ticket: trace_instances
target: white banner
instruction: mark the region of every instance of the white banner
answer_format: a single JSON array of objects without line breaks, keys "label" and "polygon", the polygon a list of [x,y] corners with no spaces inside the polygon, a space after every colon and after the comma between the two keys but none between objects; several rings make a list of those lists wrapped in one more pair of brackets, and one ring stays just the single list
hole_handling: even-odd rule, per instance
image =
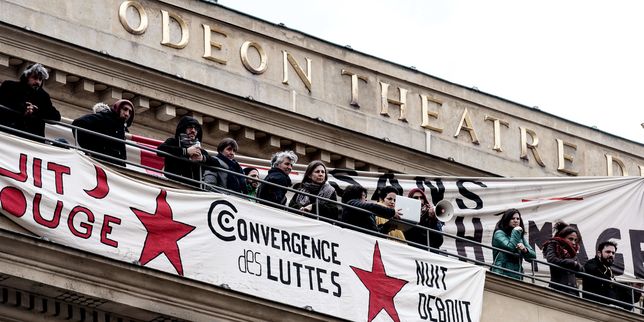
[{"label": "white banner", "polygon": [[[577,226],[583,238],[578,258],[582,264],[595,256],[596,244],[613,238],[619,244],[613,269],[618,280],[631,281],[644,278],[644,177],[495,178],[443,178],[385,174],[359,173],[343,170],[331,170],[330,181],[344,188],[349,182],[358,183],[368,188],[372,195],[379,186],[392,185],[404,191],[404,196],[415,187],[423,188],[434,204],[441,200],[449,200],[455,207],[455,217],[445,224],[444,232],[459,236],[487,245],[491,245],[493,230],[500,217],[499,213],[510,208],[516,208],[521,212],[529,242],[537,253],[537,259],[544,260],[541,247],[546,240],[552,237],[552,226],[558,219]],[[492,264],[493,260],[491,249],[446,237],[442,249]],[[539,263],[535,268],[537,275],[549,275],[549,266]],[[524,267],[527,275],[531,272],[530,264],[525,262]]]},{"label": "white banner", "polygon": [[235,198],[214,193],[175,190],[138,182],[98,165],[75,151],[58,148],[4,135],[0,140],[0,207],[2,214],[38,236],[43,236],[54,242],[126,262],[138,262],[143,266],[168,272],[220,286],[226,285],[236,291],[302,308],[309,307],[316,311],[352,321],[412,321],[425,320],[478,321],[481,315],[485,270],[473,265],[416,249],[400,243],[382,239]]},{"label": "white banner", "polygon": [[[454,205],[456,216],[443,227],[445,232],[467,238],[486,245],[491,245],[492,234],[500,212],[514,207],[521,211],[530,244],[537,253],[537,259],[543,260],[541,245],[552,236],[552,224],[558,220],[577,225],[583,238],[579,255],[581,263],[595,256],[596,244],[612,238],[618,242],[618,249],[613,269],[620,281],[644,280],[644,177],[560,177],[538,178],[480,178],[428,177],[408,175],[373,173],[349,170],[329,169],[329,181],[342,188],[352,183],[357,183],[367,188],[372,195],[377,188],[392,184],[406,193],[416,187],[424,189],[434,204],[443,199],[448,200]],[[492,264],[492,250],[446,237],[442,249]],[[163,168],[163,160],[151,152],[128,146],[128,160],[158,169]],[[132,142],[149,147],[157,147],[160,141],[138,136],[131,136]],[[538,264],[535,268],[535,274],[542,276],[550,275],[548,265]],[[294,184],[302,180],[303,171],[292,171],[291,178]],[[242,166],[259,163],[257,159],[239,157]],[[66,128],[47,134],[51,137],[65,136]],[[261,179],[267,174],[266,160],[259,168]],[[532,269],[529,263],[524,263],[525,273],[530,274]]]}]

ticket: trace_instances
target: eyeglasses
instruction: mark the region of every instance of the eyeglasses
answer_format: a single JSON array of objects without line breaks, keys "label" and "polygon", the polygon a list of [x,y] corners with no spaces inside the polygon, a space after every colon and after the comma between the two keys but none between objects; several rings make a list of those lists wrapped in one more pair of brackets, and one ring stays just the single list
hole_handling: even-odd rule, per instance
[{"label": "eyeglasses", "polygon": [[421,199],[421,196],[413,196],[410,198],[414,199],[418,199],[416,200]]}]

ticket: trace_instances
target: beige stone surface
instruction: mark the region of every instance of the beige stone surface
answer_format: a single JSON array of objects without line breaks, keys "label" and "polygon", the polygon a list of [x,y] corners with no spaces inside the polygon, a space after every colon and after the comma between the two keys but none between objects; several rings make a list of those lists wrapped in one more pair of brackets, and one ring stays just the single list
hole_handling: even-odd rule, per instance
[{"label": "beige stone surface", "polygon": [[[193,84],[243,98],[249,97],[274,109],[303,116],[307,119],[318,117],[330,125],[360,133],[376,139],[388,138],[391,142],[420,153],[446,159],[453,158],[457,163],[505,176],[541,176],[566,175],[558,170],[557,138],[576,145],[578,149],[568,151],[575,157],[571,167],[582,175],[607,175],[606,153],[623,161],[629,175],[641,175],[644,152],[643,145],[612,136],[497,97],[441,80],[419,72],[315,39],[309,38],[298,32],[235,13],[217,5],[186,0],[140,1],[149,19],[149,26],[143,35],[134,35],[127,32],[119,22],[118,11],[121,0],[74,2],[56,0],[45,6],[38,0],[5,0],[0,3],[0,19],[5,23],[104,55],[174,78],[151,92],[130,76],[114,74],[107,78],[104,72],[88,62],[83,71],[64,60],[52,58],[48,66],[95,80],[138,94],[145,94],[158,101],[241,124],[254,125],[258,122],[238,113],[222,113],[210,99],[191,97],[189,93],[179,91],[170,83],[185,80]],[[176,49],[161,45],[161,9],[179,15],[188,26],[190,41],[184,49]],[[266,52],[267,66],[266,73],[255,75],[245,69],[241,62],[239,50],[244,41],[256,41]],[[407,122],[398,120],[399,107],[389,103],[389,117],[380,115],[380,81],[390,84],[389,99],[399,99],[397,87],[407,89]],[[444,105],[430,104],[430,109],[439,113],[438,119],[430,119],[433,126],[443,128],[443,133],[431,132],[431,144],[427,144],[425,130],[420,125],[422,116],[420,94],[440,100]],[[519,126],[535,130],[540,142],[538,148],[545,166],[538,165],[530,151],[526,160],[520,158],[521,151]],[[311,60],[311,92],[306,88],[291,65],[287,65],[288,84],[283,84],[283,51],[288,51],[306,72],[306,57]],[[222,43],[222,50],[212,49],[212,55],[227,61],[225,65],[202,58],[204,47],[202,23],[225,33],[225,37],[212,32],[212,41]],[[359,81],[360,108],[350,106],[351,77],[341,75],[342,69],[366,76],[367,82]],[[485,119],[486,114],[509,121],[509,127],[501,127],[502,152],[493,151],[493,124]],[[461,117],[466,108],[481,144],[474,144],[465,130],[454,138]],[[42,60],[48,60],[24,47],[16,53],[8,44],[12,41],[4,39],[1,53]],[[179,26],[173,21],[170,25],[171,41],[179,40]],[[304,143],[307,139],[294,133],[278,133],[282,137]],[[359,159],[349,151],[330,146],[323,148]],[[128,21],[134,25],[138,23],[137,16],[131,8],[128,12]],[[244,108],[244,103],[226,107],[229,112]],[[392,164],[381,162],[381,166],[395,168]],[[276,132],[281,127],[272,125]]]}]

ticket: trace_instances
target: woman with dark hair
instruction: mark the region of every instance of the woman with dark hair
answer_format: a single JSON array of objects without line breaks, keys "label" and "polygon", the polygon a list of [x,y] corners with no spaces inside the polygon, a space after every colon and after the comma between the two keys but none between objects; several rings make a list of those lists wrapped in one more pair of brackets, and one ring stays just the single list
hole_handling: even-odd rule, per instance
[{"label": "woman with dark hair", "polygon": [[[328,182],[327,169],[322,161],[317,160],[309,163],[305,172],[303,179],[297,190],[324,198],[337,201],[336,191]],[[337,220],[339,211],[337,205],[331,202],[301,194],[297,192],[292,198],[288,207],[315,214],[319,212],[320,216],[332,219]]]},{"label": "woman with dark hair", "polygon": [[[378,204],[388,208],[395,209],[396,203],[396,197],[401,192],[393,186],[385,186],[385,187],[378,189]],[[398,225],[393,222],[389,222],[389,219],[380,217],[376,217],[376,225],[382,226],[386,224],[392,227],[387,234],[394,238],[398,240],[405,241],[406,239],[404,234],[402,230],[398,229]]]},{"label": "woman with dark hair", "polygon": [[394,227],[388,223],[380,226],[376,224],[376,216],[384,217],[389,219],[393,218],[400,219],[401,214],[393,208],[389,208],[372,202],[367,202],[367,190],[359,185],[355,184],[347,187],[342,196],[342,203],[350,205],[364,210],[359,210],[347,207],[343,207],[342,216],[342,220],[347,223],[356,226],[375,232],[386,234]]},{"label": "woman with dark hair", "polygon": [[[493,235],[492,246],[498,248],[514,253],[510,254],[493,249],[494,266],[496,266],[521,273],[523,273],[522,263],[524,259],[528,260],[537,258],[534,250],[525,239],[524,224],[520,212],[516,209],[512,208],[503,212],[501,219],[497,223]],[[522,280],[524,276],[493,267],[490,271],[516,279]]]},{"label": "woman with dark hair", "polygon": [[[234,158],[238,148],[237,142],[231,138],[224,138],[219,143],[217,149],[218,154],[214,157],[210,156],[208,162],[209,165],[213,165],[221,169],[225,169],[236,173],[238,174],[222,171],[204,170],[203,181],[207,184],[222,187],[226,189],[245,194],[246,192],[246,179],[243,177],[244,173],[240,165]],[[210,186],[206,186],[207,190],[215,191],[216,189]]]},{"label": "woman with dark hair", "polygon": [[[551,282],[565,285],[576,289],[577,287],[575,272],[583,272],[583,266],[577,261],[577,255],[582,238],[580,233],[577,228],[562,221],[559,221],[554,224],[554,237],[545,242],[543,248],[543,254],[545,259],[550,263],[566,268],[567,270],[551,266],[550,268]],[[557,285],[550,283],[551,288],[577,296],[579,296],[579,292]]]}]

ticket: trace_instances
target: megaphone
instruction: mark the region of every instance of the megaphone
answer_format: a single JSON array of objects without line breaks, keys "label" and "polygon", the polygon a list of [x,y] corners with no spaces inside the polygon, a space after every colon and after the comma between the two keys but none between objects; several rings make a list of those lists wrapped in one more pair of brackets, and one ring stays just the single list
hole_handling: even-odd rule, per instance
[{"label": "megaphone", "polygon": [[435,206],[435,212],[437,219],[443,222],[447,222],[451,220],[453,218],[454,212],[454,208],[452,204],[448,201],[446,200],[440,200]]}]

